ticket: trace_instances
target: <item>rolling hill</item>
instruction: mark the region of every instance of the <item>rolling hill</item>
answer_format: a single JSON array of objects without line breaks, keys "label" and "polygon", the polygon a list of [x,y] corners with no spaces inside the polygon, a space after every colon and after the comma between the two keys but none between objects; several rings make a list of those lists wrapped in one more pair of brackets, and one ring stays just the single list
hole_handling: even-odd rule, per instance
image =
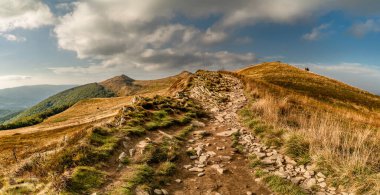
[{"label": "rolling hill", "polygon": [[300,69],[290,65],[278,62],[271,62],[269,63],[264,63],[256,65],[237,71],[237,73],[244,75],[256,80],[266,82],[300,94],[337,105],[359,109],[380,110],[380,97],[363,90],[356,88],[335,80]]},{"label": "rolling hill", "polygon": [[134,80],[125,75],[117,76],[99,83],[94,83],[80,86],[64,91],[46,99],[30,108],[17,114],[13,113],[6,116],[2,119],[0,119],[4,124],[0,128],[1,129],[12,129],[36,124],[41,122],[46,118],[63,111],[80,101],[91,98],[114,97],[114,96],[123,97],[133,95],[141,95],[145,94],[148,95],[153,92],[157,94],[167,93],[168,88],[175,82],[189,76],[190,72],[183,72],[177,75],[155,80]]},{"label": "rolling hill", "polygon": [[29,107],[34,105],[50,96],[67,89],[74,87],[74,85],[37,85],[33,86],[26,86],[11,88],[4,89],[0,89],[0,110],[18,110],[25,109]]},{"label": "rolling hill", "polygon": [[110,97],[114,96],[114,94],[100,85],[95,83],[93,83],[72,88],[59,93],[46,99],[32,107],[22,112],[16,116],[9,120],[5,122],[2,128],[7,129],[21,127],[36,124],[48,117],[63,111],[70,107],[76,103],[82,100],[92,98],[106,97]]}]

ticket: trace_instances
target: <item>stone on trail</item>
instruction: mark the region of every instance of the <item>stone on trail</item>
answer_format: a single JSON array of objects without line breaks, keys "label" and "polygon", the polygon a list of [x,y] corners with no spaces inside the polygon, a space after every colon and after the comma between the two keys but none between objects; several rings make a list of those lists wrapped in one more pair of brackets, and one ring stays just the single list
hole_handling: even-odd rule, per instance
[{"label": "stone on trail", "polygon": [[301,187],[303,187],[305,189],[311,189],[315,184],[316,186],[316,182],[317,183],[315,178],[309,178],[311,179],[306,179]]},{"label": "stone on trail", "polygon": [[205,164],[206,160],[207,160],[208,156],[202,155],[204,156],[200,156],[199,159],[199,163],[201,164]]},{"label": "stone on trail", "polygon": [[130,149],[129,152],[130,157],[133,157],[135,150],[136,149]]},{"label": "stone on trail", "polygon": [[219,116],[215,116],[215,117],[220,123],[224,122],[224,121],[223,117]]},{"label": "stone on trail", "polygon": [[190,168],[189,171],[194,172],[202,172],[205,170],[203,168],[193,167],[194,168]]},{"label": "stone on trail", "polygon": [[167,190],[163,189],[161,189],[161,190],[164,195],[168,195],[169,194]]},{"label": "stone on trail", "polygon": [[127,156],[125,152],[123,152],[119,155],[118,159],[121,161],[123,161],[126,157]]},{"label": "stone on trail", "polygon": [[142,189],[138,188],[137,188],[135,192],[136,194],[137,195],[149,195],[149,192],[146,191]]},{"label": "stone on trail", "polygon": [[175,182],[177,183],[181,183],[183,181],[180,179],[176,179]]},{"label": "stone on trail", "polygon": [[225,171],[225,169],[221,167],[220,166],[219,164],[215,164],[210,167],[214,169],[220,174],[223,174]]},{"label": "stone on trail", "polygon": [[292,183],[299,185],[298,184],[305,178],[301,177],[295,177],[290,179]]},{"label": "stone on trail", "polygon": [[235,133],[239,131],[238,129],[234,128],[233,129],[226,131],[215,134],[218,136],[224,137],[228,137]]},{"label": "stone on trail", "polygon": [[163,193],[161,189],[154,189],[154,194],[160,195],[164,194]]},{"label": "stone on trail", "polygon": [[195,127],[205,127],[205,123],[195,120],[194,121],[193,120],[191,124]]},{"label": "stone on trail", "polygon": [[200,173],[196,176],[201,177],[205,175],[205,173],[203,172]]}]

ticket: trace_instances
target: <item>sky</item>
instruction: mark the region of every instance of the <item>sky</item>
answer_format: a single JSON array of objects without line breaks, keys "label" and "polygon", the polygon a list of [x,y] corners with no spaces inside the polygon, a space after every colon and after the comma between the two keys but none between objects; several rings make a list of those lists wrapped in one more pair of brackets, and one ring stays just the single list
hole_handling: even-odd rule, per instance
[{"label": "sky", "polygon": [[200,69],[218,70],[223,69],[232,70],[267,61],[282,61],[302,68],[309,67],[312,71],[347,83],[380,95],[380,0],[247,0],[194,0],[190,1],[170,0],[79,0],[0,0],[0,89],[24,85],[47,84],[81,84],[99,81],[118,75],[125,74],[136,79],[153,79],[176,74],[184,70],[193,71]]}]

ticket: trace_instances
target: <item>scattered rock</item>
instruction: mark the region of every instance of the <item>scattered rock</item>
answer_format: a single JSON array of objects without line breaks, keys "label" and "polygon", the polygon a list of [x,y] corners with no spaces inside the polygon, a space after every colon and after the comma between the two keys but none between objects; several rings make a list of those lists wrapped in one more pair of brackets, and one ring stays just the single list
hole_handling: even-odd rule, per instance
[{"label": "scattered rock", "polygon": [[324,182],[320,183],[319,182],[319,186],[323,188],[327,187],[327,184]]},{"label": "scattered rock", "polygon": [[299,185],[298,184],[305,178],[301,177],[295,177],[290,179],[292,183]]},{"label": "scattered rock", "polygon": [[255,152],[256,156],[260,158],[263,158],[267,155],[265,153],[257,152]]},{"label": "scattered rock", "polygon": [[164,195],[168,195],[169,194],[167,190],[163,189],[161,189],[161,190]]},{"label": "scattered rock", "polygon": [[130,149],[129,152],[130,157],[134,157],[133,156],[135,152],[135,149]]},{"label": "scattered rock", "polygon": [[323,174],[324,173],[318,172],[316,176],[322,178],[326,179],[325,178],[327,177]]},{"label": "scattered rock", "polygon": [[266,165],[271,165],[275,163],[275,161],[267,157],[268,158],[264,158],[261,162]]},{"label": "scattered rock", "polygon": [[230,156],[220,156],[220,159],[224,161],[229,161],[233,158]]},{"label": "scattered rock", "polygon": [[164,194],[163,193],[161,189],[154,189],[154,194],[160,195]]},{"label": "scattered rock", "polygon": [[293,160],[290,158],[286,156],[283,158],[285,158],[285,162],[288,164],[290,164],[294,166],[298,164]]},{"label": "scattered rock", "polygon": [[193,160],[197,159],[199,157],[197,156],[190,156],[190,159]]},{"label": "scattered rock", "polygon": [[137,147],[143,149],[149,144],[147,141],[143,140],[139,142],[136,146]]},{"label": "scattered rock", "polygon": [[180,179],[176,179],[175,182],[177,183],[181,183],[183,181]]},{"label": "scattered rock", "polygon": [[316,186],[316,182],[317,183],[315,178],[309,178],[311,179],[306,179],[303,184],[302,187],[304,187],[306,189],[311,189],[315,184]]},{"label": "scattered rock", "polygon": [[136,194],[137,195],[149,195],[149,192],[146,191],[142,189],[138,188],[137,188],[135,192]]},{"label": "scattered rock", "polygon": [[225,171],[225,169],[221,167],[220,166],[219,164],[215,164],[210,167],[214,169],[220,174],[223,174]]},{"label": "scattered rock", "polygon": [[122,161],[126,158],[126,154],[127,153],[123,152],[119,155],[118,159],[121,161]]},{"label": "scattered rock", "polygon": [[208,156],[204,155],[203,155],[199,157],[199,162],[200,164],[204,164],[207,160]]},{"label": "scattered rock", "polygon": [[205,123],[195,120],[193,120],[191,124],[195,127],[205,127]]},{"label": "scattered rock", "polygon": [[194,167],[187,170],[190,170],[188,171],[195,172],[202,172],[205,170],[202,168]]},{"label": "scattered rock", "polygon": [[203,172],[199,173],[198,172],[197,176],[200,177],[204,176],[206,174]]},{"label": "scattered rock", "polygon": [[222,132],[215,134],[218,136],[224,137],[228,137],[232,135],[232,134],[237,132],[240,130],[236,129],[232,129],[232,130]]},{"label": "scattered rock", "polygon": [[192,165],[184,165],[183,167],[186,169],[188,169],[192,167]]}]

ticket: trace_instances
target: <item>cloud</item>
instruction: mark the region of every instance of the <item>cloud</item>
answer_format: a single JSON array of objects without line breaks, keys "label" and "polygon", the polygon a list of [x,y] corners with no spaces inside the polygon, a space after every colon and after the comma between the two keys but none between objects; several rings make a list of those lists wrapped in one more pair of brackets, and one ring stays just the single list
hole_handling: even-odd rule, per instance
[{"label": "cloud", "polygon": [[357,74],[366,75],[373,75],[380,76],[380,68],[379,68],[375,66],[364,65],[360,63],[348,63],[344,62],[339,64],[327,66],[325,65],[315,65],[317,64],[311,65],[316,68],[325,70],[330,71],[335,71],[343,73]]},{"label": "cloud", "polygon": [[[171,68],[178,68],[206,63],[219,64],[225,66],[238,65],[243,62],[248,64],[258,61],[253,53],[226,51],[217,47],[233,40],[238,43],[235,33],[239,28],[260,23],[280,23],[290,24],[314,18],[334,10],[347,10],[354,13],[356,9],[370,13],[377,12],[373,7],[366,7],[365,3],[373,0],[363,0],[360,4],[355,1],[331,0],[269,0],[265,1],[257,0],[238,0],[234,1],[226,0],[197,0],[189,1],[167,0],[147,0],[143,1],[127,0],[114,0],[110,1],[92,0],[84,0],[71,3],[67,13],[59,17],[57,24],[53,29],[58,42],[58,46],[62,49],[75,52],[78,58],[89,60],[97,64],[84,67],[66,67],[52,68],[51,70],[57,73],[68,72],[76,72],[84,74],[89,74],[105,70],[117,70],[128,67],[135,67],[145,70],[155,70]],[[326,35],[329,24],[322,24],[303,36],[305,40],[316,40]],[[201,21],[208,18],[216,18],[202,28],[192,25],[192,21]],[[240,43],[249,43],[252,39],[240,39]],[[57,6],[63,9],[68,8],[66,4]],[[222,56],[229,56],[232,60],[226,60]],[[184,21],[178,18],[187,18]]]},{"label": "cloud", "polygon": [[32,78],[31,76],[19,75],[2,75],[4,76],[0,76],[0,80],[3,81],[14,81],[27,80]]},{"label": "cloud", "polygon": [[22,42],[26,41],[26,38],[24,37],[17,36],[13,34],[4,34],[0,33],[0,37],[1,36],[7,40],[9,41],[18,42]]},{"label": "cloud", "polygon": [[374,32],[380,32],[380,20],[369,19],[364,22],[360,22],[355,24],[350,28],[350,32],[354,35],[358,37],[361,37],[367,34],[367,33]]},{"label": "cloud", "polygon": [[325,31],[329,30],[330,24],[321,24],[320,26],[316,27],[314,27],[310,33],[307,33],[302,36],[302,37],[304,40],[313,41],[321,39],[322,37],[327,35],[329,33]]},{"label": "cloud", "polygon": [[39,0],[2,0],[0,3],[0,32],[9,32],[18,28],[23,29],[32,29],[40,27],[45,25],[49,25],[54,23],[54,17],[50,10],[48,6],[43,3]]},{"label": "cloud", "polygon": [[309,67],[311,71],[323,75],[342,81],[354,86],[376,93],[380,92],[380,87],[378,83],[373,81],[380,81],[380,67],[376,66],[358,63],[344,62],[343,63],[331,64],[331,65],[311,63],[305,63],[301,64],[293,63],[295,65],[302,68]]}]

